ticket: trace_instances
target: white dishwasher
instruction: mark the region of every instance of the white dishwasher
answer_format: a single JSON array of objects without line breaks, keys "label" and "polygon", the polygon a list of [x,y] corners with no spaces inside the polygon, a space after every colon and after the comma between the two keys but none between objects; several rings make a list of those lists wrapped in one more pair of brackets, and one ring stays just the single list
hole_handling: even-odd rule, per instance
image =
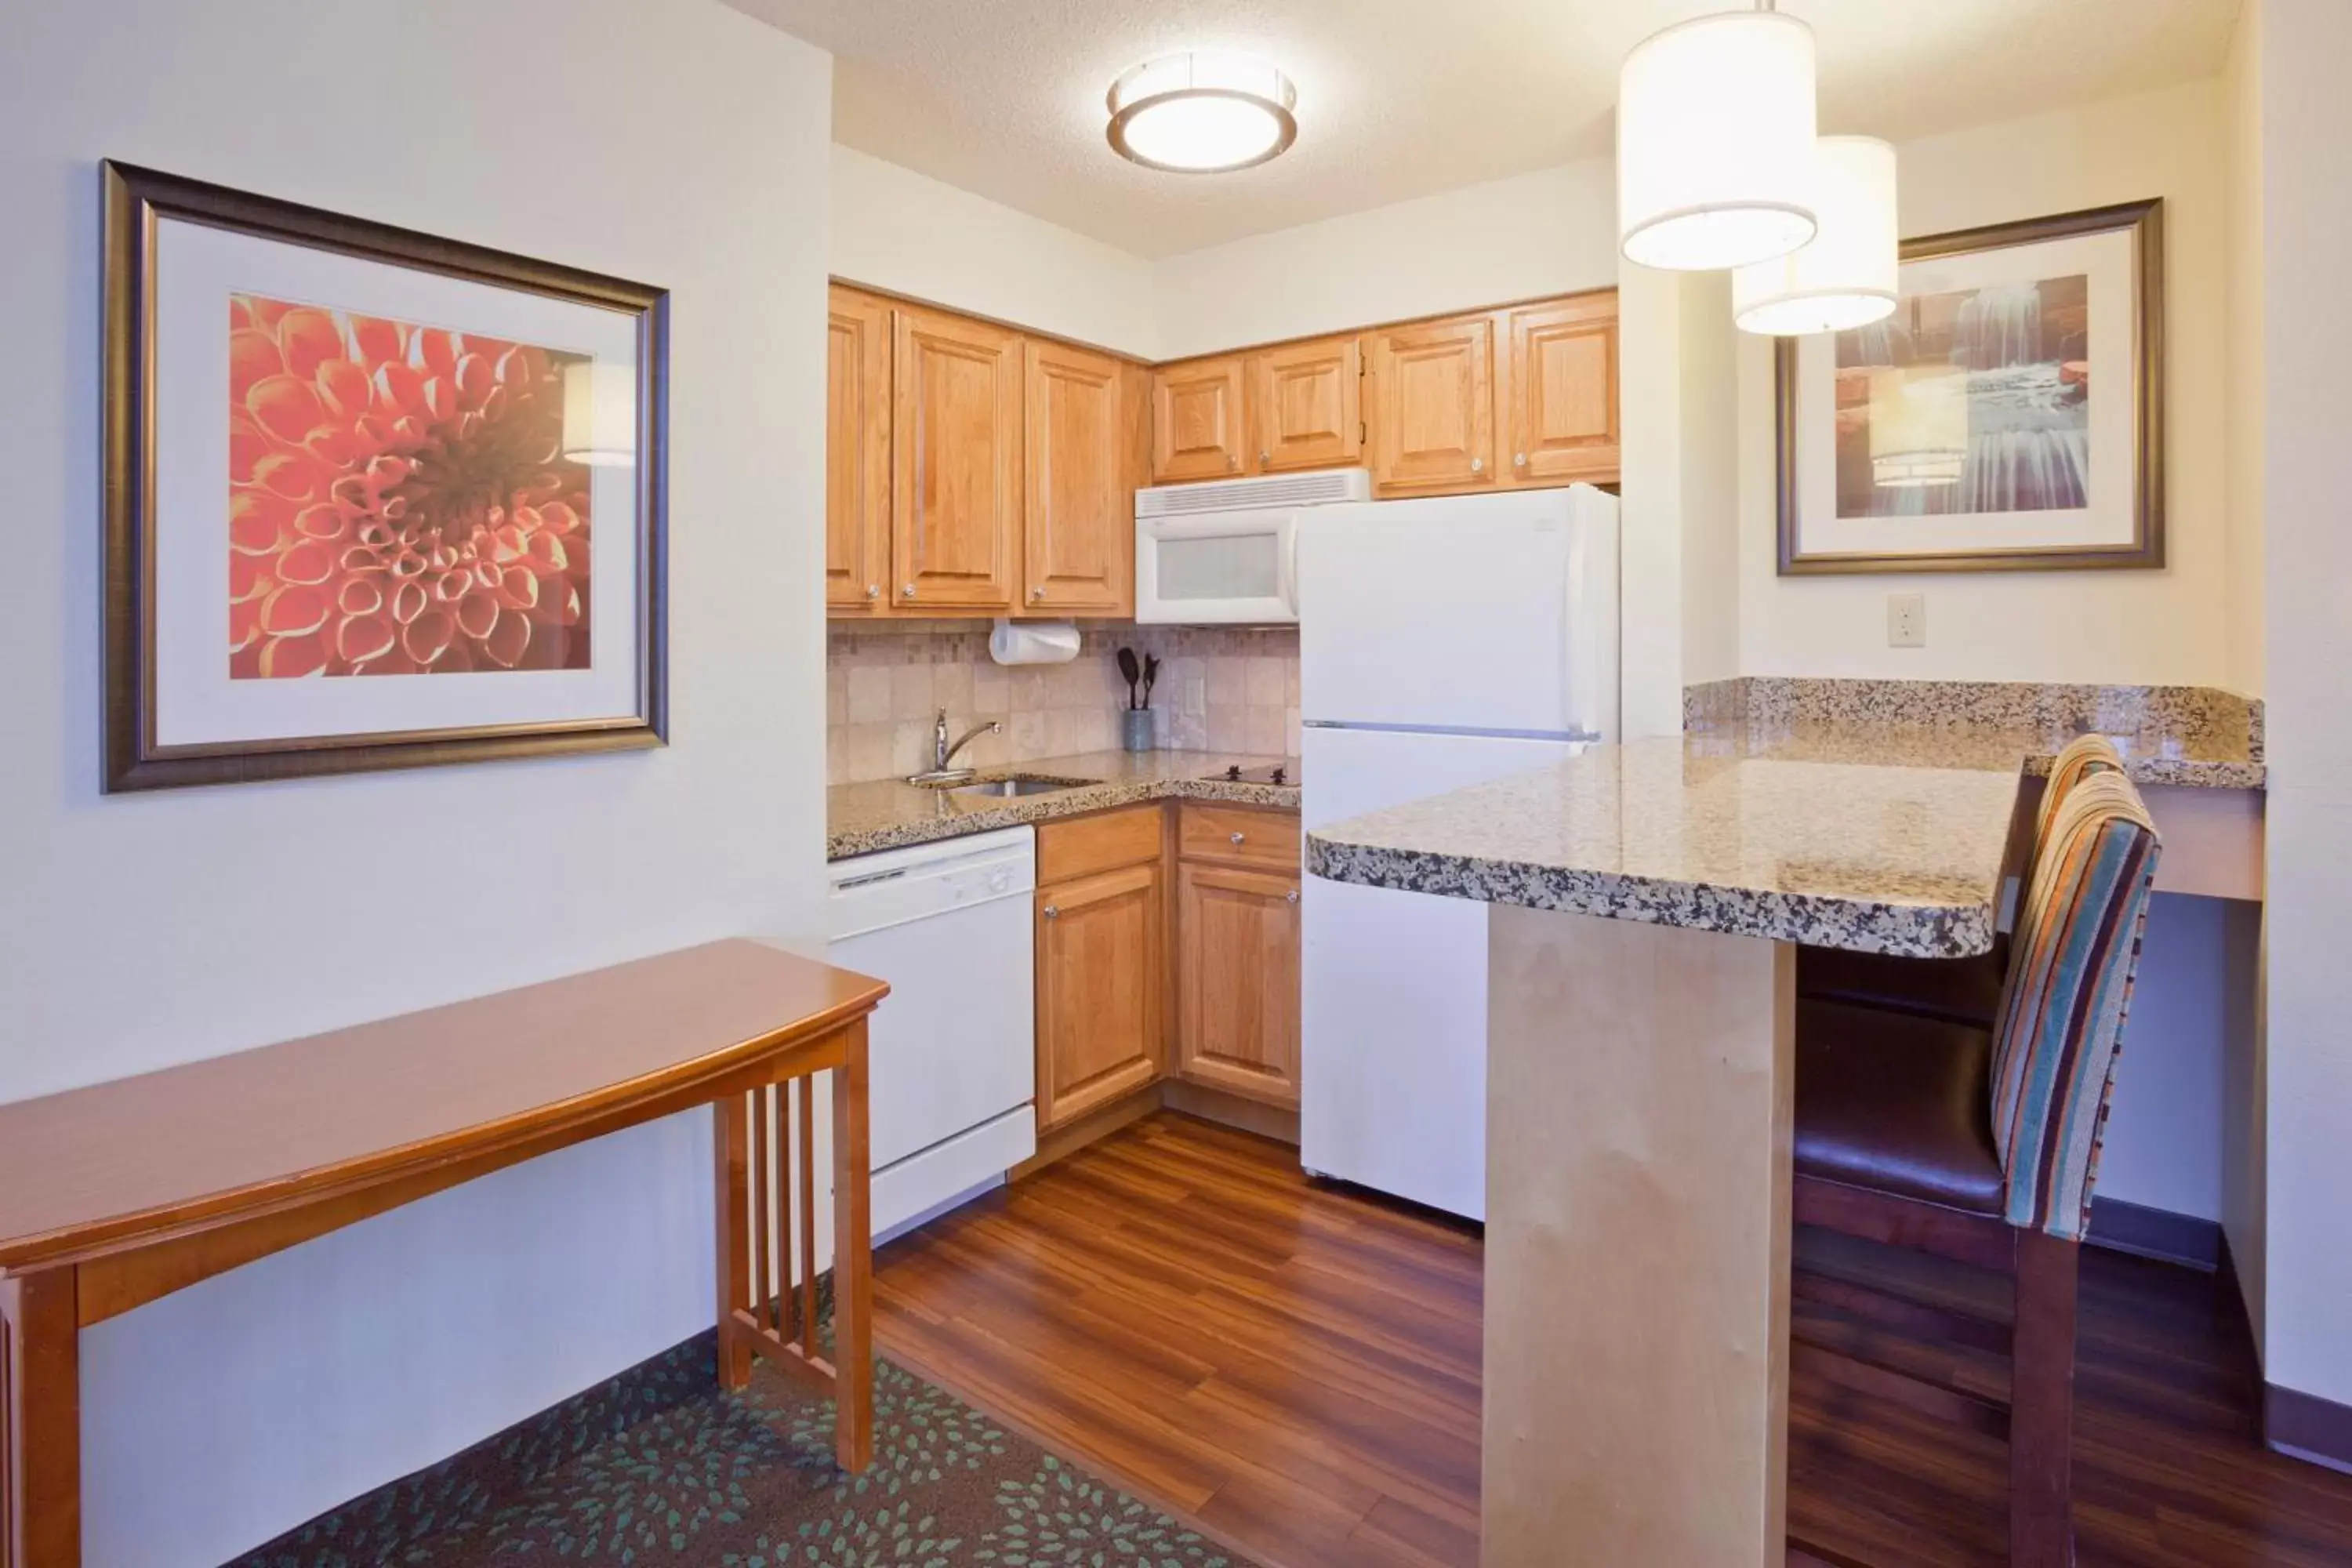
[{"label": "white dishwasher", "polygon": [[869,1034],[873,1231],[881,1240],[999,1184],[1007,1169],[1034,1154],[1034,833],[1023,826],[835,861],[830,869],[828,962],[887,981],[892,992],[872,1016]]}]

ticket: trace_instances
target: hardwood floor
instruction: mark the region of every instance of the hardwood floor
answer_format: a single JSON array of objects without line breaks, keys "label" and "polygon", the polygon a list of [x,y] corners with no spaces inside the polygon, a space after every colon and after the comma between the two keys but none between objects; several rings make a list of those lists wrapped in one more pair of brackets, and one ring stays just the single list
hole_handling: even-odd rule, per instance
[{"label": "hardwood floor", "polygon": [[[882,1350],[1047,1446],[1149,1497],[1271,1568],[1475,1564],[1479,1446],[1481,1246],[1475,1230],[1304,1178],[1288,1146],[1163,1112],[884,1248],[876,1271],[877,1338]],[[2160,1568],[2352,1563],[2352,1479],[2270,1455],[2254,1442],[2252,1353],[2212,1279],[2106,1252],[2085,1255],[2074,1486],[2082,1564]],[[1973,1568],[2003,1561],[2006,1463],[2002,1444],[1809,1374],[1791,1380],[1790,1530],[1808,1548],[1790,1561],[1887,1568]],[[1811,1235],[1800,1251],[1818,1267],[1952,1301],[1980,1299],[1987,1281]],[[1963,1380],[2002,1377],[2000,1363],[1961,1347],[1869,1342],[1881,1361],[1927,1358]],[[1809,1306],[1821,1327],[1863,1339],[1868,1327]]]}]

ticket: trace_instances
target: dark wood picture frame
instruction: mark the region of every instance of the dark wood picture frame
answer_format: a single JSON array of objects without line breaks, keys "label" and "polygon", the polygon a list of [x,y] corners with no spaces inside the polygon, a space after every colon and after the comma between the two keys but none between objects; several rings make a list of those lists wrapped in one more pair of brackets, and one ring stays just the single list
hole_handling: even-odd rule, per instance
[{"label": "dark wood picture frame", "polygon": [[[104,222],[103,437],[105,788],[106,793],[664,746],[666,742],[667,290],[107,160],[101,163]],[[170,218],[637,316],[635,712],[626,717],[541,721],[309,738],[159,746],[157,737],[154,396],[158,219]]]},{"label": "dark wood picture frame", "polygon": [[1799,554],[1798,546],[1798,342],[1785,337],[1777,343],[1775,371],[1778,566],[1779,575],[2158,568],[2165,564],[2163,200],[2154,198],[2034,219],[1988,226],[1906,240],[1899,247],[1902,262],[2126,229],[2133,237],[2137,389],[2133,472],[2136,490],[2134,539],[2126,544],[1904,554]]}]

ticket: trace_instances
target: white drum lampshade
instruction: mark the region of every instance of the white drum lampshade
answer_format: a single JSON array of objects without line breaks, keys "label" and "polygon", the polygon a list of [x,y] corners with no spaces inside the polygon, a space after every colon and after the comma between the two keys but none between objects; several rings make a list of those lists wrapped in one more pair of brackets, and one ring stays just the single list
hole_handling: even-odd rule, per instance
[{"label": "white drum lampshade", "polygon": [[564,459],[590,466],[625,467],[635,462],[636,438],[635,417],[636,385],[634,367],[583,359],[567,363],[563,370],[563,411],[560,450]]},{"label": "white drum lampshade", "polygon": [[1820,226],[1812,241],[1788,256],[1739,268],[1733,277],[1733,309],[1739,328],[1753,333],[1789,336],[1847,330],[1883,319],[1895,310],[1897,298],[1896,157],[1893,146],[1874,137],[1823,137],[1816,143],[1813,198]]},{"label": "white drum lampshade", "polygon": [[1769,10],[1706,16],[1659,32],[1634,48],[1622,68],[1617,118],[1618,196],[1622,253],[1638,265],[1675,270],[1725,269],[1783,256],[1811,240],[1817,226],[1811,193],[1816,128],[1814,39],[1806,23]]},{"label": "white drum lampshade", "polygon": [[1969,437],[1968,372],[1958,366],[1931,363],[1874,370],[1871,374],[1868,408],[1871,455],[1874,485],[1886,489],[1915,489],[1956,484],[1963,478]]}]

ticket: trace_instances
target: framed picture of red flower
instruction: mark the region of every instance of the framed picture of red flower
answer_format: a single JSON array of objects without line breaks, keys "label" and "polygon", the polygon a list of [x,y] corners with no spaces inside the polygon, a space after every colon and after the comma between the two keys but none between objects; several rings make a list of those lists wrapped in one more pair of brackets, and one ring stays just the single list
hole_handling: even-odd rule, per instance
[{"label": "framed picture of red flower", "polygon": [[664,465],[667,294],[655,288],[110,162],[102,165],[105,214],[106,788],[109,792],[660,745],[665,742]]}]

